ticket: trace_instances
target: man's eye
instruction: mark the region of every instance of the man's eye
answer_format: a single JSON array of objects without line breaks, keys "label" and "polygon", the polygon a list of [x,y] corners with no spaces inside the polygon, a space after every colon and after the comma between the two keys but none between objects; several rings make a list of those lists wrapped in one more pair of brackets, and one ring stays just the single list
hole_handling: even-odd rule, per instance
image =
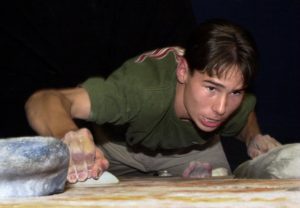
[{"label": "man's eye", "polygon": [[217,88],[210,86],[205,87],[210,91],[215,91],[216,89]]},{"label": "man's eye", "polygon": [[232,95],[238,96],[242,94],[242,92],[240,91],[235,91],[231,93],[234,94]]}]

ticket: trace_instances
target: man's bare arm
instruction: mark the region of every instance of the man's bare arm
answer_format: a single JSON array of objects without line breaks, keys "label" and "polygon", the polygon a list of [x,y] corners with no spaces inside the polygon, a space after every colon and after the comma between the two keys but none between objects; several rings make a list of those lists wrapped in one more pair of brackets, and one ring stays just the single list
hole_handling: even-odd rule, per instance
[{"label": "man's bare arm", "polygon": [[247,122],[245,126],[238,136],[237,138],[242,141],[248,146],[250,142],[256,135],[261,134],[261,131],[258,124],[255,112],[251,112],[249,115]]},{"label": "man's bare arm", "polygon": [[45,90],[39,91],[33,94],[28,100],[25,105],[25,109],[27,116],[28,121],[30,125],[38,134],[43,135],[53,136],[59,138],[63,138],[66,133],[72,130],[76,130],[78,128],[73,120],[75,118],[83,119],[87,119],[90,112],[90,103],[88,95],[86,91],[82,88],[71,88],[73,89],[55,90]]},{"label": "man's bare arm", "polygon": [[252,158],[253,158],[261,154],[265,153],[274,148],[281,145],[278,141],[269,135],[262,135],[257,120],[256,116],[254,112],[251,112],[248,118],[247,124],[245,126],[237,138],[245,142],[245,143],[247,147],[248,155]]},{"label": "man's bare arm", "polygon": [[46,136],[51,136],[62,139],[63,142],[68,146],[70,153],[70,160],[68,172],[68,181],[72,183],[79,181],[83,181],[89,178],[97,178],[106,168],[107,170],[109,164],[101,150],[95,146],[92,135],[89,130],[85,128],[79,129],[78,128],[73,120],[74,118],[83,119],[87,119],[90,113],[91,106],[88,94],[83,88],[71,88],[73,89],[57,90],[43,90],[35,93],[30,97],[26,103],[25,108],[28,120],[31,126],[38,134]]}]

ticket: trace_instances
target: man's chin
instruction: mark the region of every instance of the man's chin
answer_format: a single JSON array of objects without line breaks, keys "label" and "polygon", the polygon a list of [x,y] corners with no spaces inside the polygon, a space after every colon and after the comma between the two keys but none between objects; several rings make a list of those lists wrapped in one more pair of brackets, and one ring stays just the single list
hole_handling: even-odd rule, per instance
[{"label": "man's chin", "polygon": [[198,124],[198,128],[199,128],[203,131],[208,133],[211,132],[212,132],[219,128],[220,125],[212,127],[211,126],[199,125]]}]

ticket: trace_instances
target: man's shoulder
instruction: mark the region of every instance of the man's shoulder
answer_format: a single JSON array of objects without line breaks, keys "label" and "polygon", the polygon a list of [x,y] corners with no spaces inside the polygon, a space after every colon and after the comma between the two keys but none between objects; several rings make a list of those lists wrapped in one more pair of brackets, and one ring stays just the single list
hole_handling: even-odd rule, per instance
[{"label": "man's shoulder", "polygon": [[129,73],[129,75],[139,75],[145,77],[153,75],[155,76],[159,75],[163,75],[167,73],[175,71],[176,68],[180,58],[182,57],[183,53],[183,49],[178,47],[167,47],[165,48],[160,48],[150,51],[144,53],[132,58],[125,62],[121,68]]},{"label": "man's shoulder", "polygon": [[137,63],[141,63],[145,61],[146,60],[161,60],[167,57],[168,55],[173,54],[175,59],[176,60],[177,60],[184,55],[184,49],[180,47],[176,46],[172,46],[174,47],[170,47],[160,48],[146,52],[142,54],[135,58],[134,62]]},{"label": "man's shoulder", "polygon": [[158,49],[144,53],[138,56],[132,58],[127,61],[117,70],[112,75],[109,79],[114,80],[118,80],[118,82],[125,82],[124,84],[131,86],[135,88],[138,86],[142,89],[149,88],[151,89],[156,86],[158,88],[163,88],[166,86],[168,86],[176,80],[175,77],[177,65],[177,58],[182,55],[181,49],[177,47],[170,47]]}]

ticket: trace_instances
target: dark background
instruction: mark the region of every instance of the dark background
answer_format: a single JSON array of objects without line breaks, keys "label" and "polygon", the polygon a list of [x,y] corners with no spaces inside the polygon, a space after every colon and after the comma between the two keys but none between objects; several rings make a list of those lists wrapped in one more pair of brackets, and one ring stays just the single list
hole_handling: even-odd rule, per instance
[{"label": "dark background", "polygon": [[[0,67],[1,71],[0,94],[1,103],[0,113],[1,117],[0,134],[1,138],[31,135],[35,135],[26,122],[24,110],[24,104],[27,98],[35,91],[42,88],[72,87],[83,81],[88,77],[96,75],[107,76],[125,60],[144,51],[159,47],[182,44],[196,23],[209,18],[226,18],[242,25],[251,31],[257,43],[260,54],[260,71],[257,78],[252,87],[258,98],[257,109],[258,118],[263,132],[271,134],[283,143],[299,142],[300,116],[299,100],[300,88],[299,80],[300,72],[300,0],[211,0],[207,1],[197,0],[190,1],[186,0],[101,0],[87,0],[83,1],[67,0],[56,0],[46,1],[30,0],[26,1],[14,0],[6,0],[0,6],[0,43],[1,57]],[[228,157],[233,167],[247,158],[244,145],[231,138],[224,138],[223,143]]]}]

